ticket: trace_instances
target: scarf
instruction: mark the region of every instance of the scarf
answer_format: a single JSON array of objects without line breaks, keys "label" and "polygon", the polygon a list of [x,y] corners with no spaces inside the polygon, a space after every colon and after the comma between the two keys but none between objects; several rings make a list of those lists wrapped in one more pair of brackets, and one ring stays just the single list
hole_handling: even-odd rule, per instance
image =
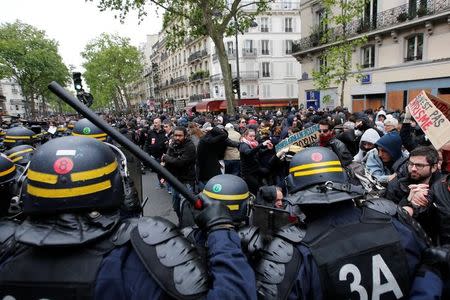
[{"label": "scarf", "polygon": [[331,139],[333,138],[333,135],[329,135],[325,136],[319,136],[319,145],[323,147],[326,147]]},{"label": "scarf", "polygon": [[256,140],[254,141],[250,141],[244,137],[243,136],[242,141],[248,145],[253,149],[257,147],[258,146],[258,142]]}]

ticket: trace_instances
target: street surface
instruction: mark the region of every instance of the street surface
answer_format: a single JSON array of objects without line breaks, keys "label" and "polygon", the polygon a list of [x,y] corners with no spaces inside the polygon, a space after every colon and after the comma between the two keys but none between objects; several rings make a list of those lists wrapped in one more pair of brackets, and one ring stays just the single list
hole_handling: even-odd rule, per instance
[{"label": "street surface", "polygon": [[167,219],[176,224],[178,224],[178,219],[175,212],[172,207],[172,198],[166,189],[161,189],[158,184],[158,180],[156,174],[147,170],[142,176],[143,202],[148,197],[147,203],[144,207],[144,216],[161,216]]}]

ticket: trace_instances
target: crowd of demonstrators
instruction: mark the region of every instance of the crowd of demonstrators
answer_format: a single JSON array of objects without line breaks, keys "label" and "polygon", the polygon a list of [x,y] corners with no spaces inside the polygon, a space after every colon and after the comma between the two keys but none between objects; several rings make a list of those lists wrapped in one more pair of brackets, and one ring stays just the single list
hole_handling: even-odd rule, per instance
[{"label": "crowd of demonstrators", "polygon": [[[374,260],[381,248],[383,257],[393,256],[385,261],[378,261],[377,266],[388,265],[392,276],[387,278],[392,294],[398,298],[410,292],[411,298],[422,299],[417,295],[437,295],[439,291],[432,289],[422,294],[422,288],[428,284],[440,284],[438,278],[448,279],[441,263],[446,258],[450,266],[450,248],[427,253],[427,242],[436,247],[450,243],[450,155],[445,150],[435,149],[408,111],[389,111],[382,107],[361,112],[351,112],[341,107],[320,110],[288,107],[283,109],[256,111],[230,115],[224,113],[152,112],[129,114],[106,114],[101,117],[138,145],[194,193],[203,193],[204,201],[225,200],[232,215],[246,210],[240,201],[254,195],[267,205],[296,217],[295,230],[304,230],[308,233],[303,242],[292,240],[299,261],[289,267],[299,265],[282,281],[291,288],[280,293],[293,298],[320,299],[332,296],[349,296],[348,290],[339,290],[334,273],[323,274],[324,268],[334,268],[345,261],[365,264],[370,254]],[[21,154],[32,152],[40,145],[67,135],[83,135],[109,142],[113,141],[83,120],[77,122],[78,116],[58,116],[44,120],[37,126],[20,119],[5,123],[0,136],[2,148],[10,161],[25,168],[30,159]],[[187,200],[158,174],[158,181],[142,183],[156,185],[172,194],[173,207],[178,217],[180,228],[202,223]],[[319,128],[316,142],[306,146],[291,145],[278,151],[276,147],[281,141],[314,125]],[[224,217],[226,227],[238,228],[242,225],[231,225],[228,216],[222,215],[224,208],[216,208],[202,228],[216,228]],[[265,274],[263,266],[255,268],[257,286],[264,290],[259,294],[269,293],[271,281]],[[223,175],[239,176],[241,181],[225,195],[220,196],[227,184],[217,181],[218,176],[224,180],[237,180]],[[384,293],[381,281],[367,285],[364,278],[362,293],[370,291]],[[396,207],[381,210],[391,216],[383,217],[370,211],[380,209],[370,203],[378,199],[383,207]],[[44,178],[47,183],[53,180],[51,176],[43,177],[33,170],[31,178]],[[341,280],[350,273],[357,279],[359,269],[347,269]],[[348,238],[336,247],[333,254],[334,242],[347,233]],[[367,240],[372,231],[380,234],[374,236],[375,244]],[[367,183],[376,186],[375,193],[365,194],[371,190]],[[33,149],[15,148],[28,143]],[[261,256],[273,263],[289,263],[274,260]],[[279,294],[284,286],[275,284]],[[385,269],[380,268],[385,277],[390,274]],[[366,197],[355,201],[356,194]],[[336,229],[328,228],[329,224],[336,224]],[[329,236],[323,237],[321,232],[330,232]],[[447,253],[448,257],[441,258],[438,254]],[[352,250],[347,245],[360,245]],[[18,187],[11,187],[16,196]],[[406,268],[408,276],[401,275]],[[278,223],[269,218],[271,225]],[[352,254],[345,259],[346,251]],[[9,209],[13,211],[13,200]],[[370,272],[363,268],[361,272]]]}]

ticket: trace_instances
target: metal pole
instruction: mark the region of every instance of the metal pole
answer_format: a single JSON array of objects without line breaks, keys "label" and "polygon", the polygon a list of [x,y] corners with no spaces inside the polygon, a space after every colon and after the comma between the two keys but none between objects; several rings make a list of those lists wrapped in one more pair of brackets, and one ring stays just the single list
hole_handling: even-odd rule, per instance
[{"label": "metal pole", "polygon": [[150,155],[145,152],[126,137],[113,128],[80,101],[69,93],[61,86],[54,81],[48,86],[53,93],[98,127],[114,139],[119,144],[128,150],[139,159],[150,167],[164,178],[175,188],[194,206],[196,199],[192,192],[166,169],[160,165],[157,161],[151,158]]},{"label": "metal pole", "polygon": [[238,88],[237,94],[238,100],[238,105],[240,105],[241,96],[240,89],[240,80],[239,61],[238,40],[238,29],[239,29],[236,15],[234,16],[235,26],[235,31],[236,29],[235,35],[236,53],[236,74],[237,82],[239,83]]}]

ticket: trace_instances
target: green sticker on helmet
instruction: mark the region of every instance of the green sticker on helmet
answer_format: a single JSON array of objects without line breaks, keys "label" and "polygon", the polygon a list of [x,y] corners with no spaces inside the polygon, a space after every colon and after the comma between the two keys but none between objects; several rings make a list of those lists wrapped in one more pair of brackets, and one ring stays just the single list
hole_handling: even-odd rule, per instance
[{"label": "green sticker on helmet", "polygon": [[82,131],[84,135],[85,134],[86,135],[91,133],[91,129],[88,127],[84,127]]},{"label": "green sticker on helmet", "polygon": [[217,193],[221,191],[222,189],[222,185],[220,184],[214,184],[212,189],[213,191],[213,192]]}]

